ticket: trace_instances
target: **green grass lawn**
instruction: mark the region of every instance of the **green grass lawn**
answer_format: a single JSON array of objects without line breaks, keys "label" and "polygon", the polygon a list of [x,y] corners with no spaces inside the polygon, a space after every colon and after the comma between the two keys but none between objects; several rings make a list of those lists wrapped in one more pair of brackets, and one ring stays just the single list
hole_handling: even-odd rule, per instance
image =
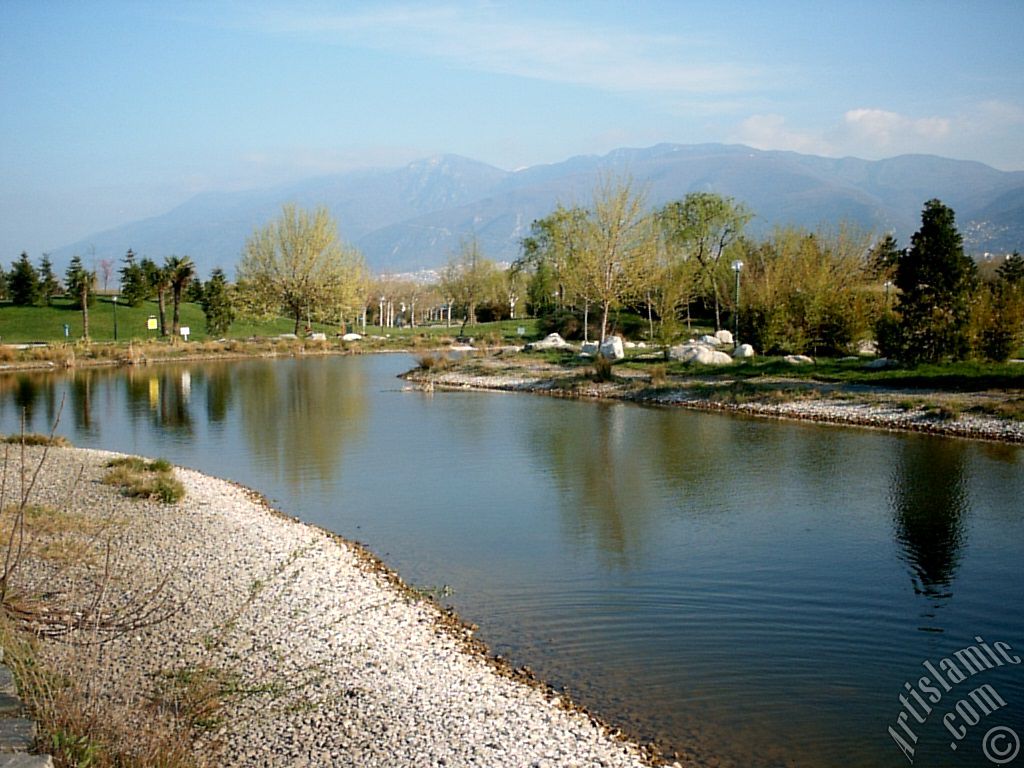
[{"label": "green grass lawn", "polygon": [[[82,313],[66,298],[55,298],[49,307],[15,306],[8,303],[0,303],[0,343],[53,342],[76,341],[82,337]],[[117,341],[126,341],[133,339],[156,339],[158,333],[147,329],[147,318],[158,315],[157,301],[147,301],[135,309],[120,303],[116,304]],[[89,310],[90,338],[96,342],[113,342],[115,305],[110,297],[99,297]],[[238,321],[231,326],[228,338],[247,338],[251,336],[274,336],[293,331],[294,322],[286,318],[277,318],[268,321],[258,322]],[[190,340],[203,341],[211,339],[206,332],[205,317],[199,304],[185,303],[180,306],[180,325],[190,327]],[[315,324],[314,330],[335,333],[335,328]],[[166,314],[167,324],[171,323],[171,307],[168,302]],[[66,339],[64,325],[68,325],[68,334]]]},{"label": "green grass lawn", "polygon": [[[17,306],[0,302],[0,345],[35,342],[54,343],[79,340],[82,334],[82,313],[66,298],[55,298],[50,306]],[[535,338],[538,323],[534,320],[515,320],[473,325],[466,328],[466,336],[494,343],[514,343]],[[158,333],[147,329],[147,319],[158,314],[157,302],[147,301],[135,309],[120,303],[116,304],[117,341],[156,339]],[[440,325],[382,329],[371,325],[366,328],[366,335],[387,336],[398,343],[436,339],[457,336],[462,323],[454,323],[451,327]],[[236,320],[227,334],[227,338],[272,337],[294,331],[294,320],[280,317],[264,321]],[[89,310],[90,337],[93,342],[109,342],[114,340],[114,322],[115,306],[111,298],[102,295]],[[206,332],[204,315],[199,304],[185,303],[180,306],[181,325],[191,328],[190,340],[200,342],[212,339]],[[329,337],[339,333],[339,327],[314,323],[313,330],[326,333]],[[171,323],[171,306],[167,305],[167,323]],[[522,337],[518,332],[521,327],[525,332]],[[360,325],[354,331],[363,332]]]},{"label": "green grass lawn", "polygon": [[848,360],[821,358],[811,365],[793,365],[777,357],[760,357],[720,368],[679,363],[668,363],[667,372],[678,375],[697,374],[751,381],[779,377],[803,379],[827,383],[863,384],[899,388],[927,389],[932,388],[947,391],[978,391],[994,389],[1024,389],[1024,364],[968,361],[877,369],[864,368],[866,359]]}]

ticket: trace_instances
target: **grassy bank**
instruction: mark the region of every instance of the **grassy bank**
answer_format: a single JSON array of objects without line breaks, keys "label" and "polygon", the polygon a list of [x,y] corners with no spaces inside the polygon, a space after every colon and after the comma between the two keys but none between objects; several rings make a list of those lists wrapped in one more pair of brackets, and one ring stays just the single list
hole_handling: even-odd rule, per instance
[{"label": "grassy bank", "polygon": [[[156,332],[146,330],[147,320],[157,313],[156,302],[147,302],[137,308],[117,305],[118,339],[114,341],[113,326],[114,304],[108,297],[101,297],[90,311],[90,342],[81,341],[81,313],[61,298],[48,307],[18,307],[0,303],[0,364],[7,368],[46,366],[65,367],[94,364],[128,364],[149,361],[236,356],[351,353],[411,349],[444,348],[457,343],[459,326],[436,325],[400,328],[367,327],[365,338],[352,342],[341,341],[338,327],[315,324],[311,330],[325,334],[327,340],[315,341],[308,338],[290,339],[294,321],[283,317],[262,321],[235,322],[224,338],[213,338],[205,332],[205,318],[197,304],[184,304],[181,308],[181,324],[191,328],[189,340],[158,336]],[[537,323],[533,319],[479,324],[468,327],[465,332],[477,344],[488,346],[518,344],[535,337]]]},{"label": "grassy bank", "polygon": [[[760,358],[723,367],[665,361],[661,353],[635,349],[627,359],[610,364],[579,357],[574,351],[491,355],[482,354],[459,360],[422,356],[419,368],[407,376],[426,385],[541,392],[568,397],[594,397],[712,409],[740,410],[756,414],[837,421],[895,428],[974,434],[979,424],[955,425],[962,417],[995,419],[997,423],[979,427],[987,438],[1016,440],[1024,419],[1024,364],[989,364],[976,362],[869,369],[863,360],[820,360],[813,364],[793,365],[780,358]],[[867,408],[870,413],[858,414],[858,408]]]}]

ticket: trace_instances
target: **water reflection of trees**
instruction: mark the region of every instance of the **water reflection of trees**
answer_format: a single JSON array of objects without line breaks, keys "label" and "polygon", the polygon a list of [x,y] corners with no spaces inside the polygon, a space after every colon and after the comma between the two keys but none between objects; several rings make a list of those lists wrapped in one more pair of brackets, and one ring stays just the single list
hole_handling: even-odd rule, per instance
[{"label": "water reflection of trees", "polygon": [[903,557],[910,569],[915,591],[933,599],[945,599],[952,595],[951,589],[960,561],[965,540],[966,522],[969,506],[966,484],[967,447],[961,441],[917,438],[907,438],[901,442],[899,457],[892,474],[890,494],[896,537],[903,550]]},{"label": "water reflection of trees", "polygon": [[273,470],[279,478],[299,487],[305,478],[315,478],[323,484],[335,479],[340,456],[346,442],[354,439],[363,430],[366,413],[365,383],[362,366],[350,365],[339,359],[318,359],[251,365],[239,370],[231,387],[241,412],[241,426],[253,453],[263,466]]},{"label": "water reflection of trees", "polygon": [[629,443],[636,435],[623,422],[631,416],[622,405],[589,405],[576,409],[562,423],[552,424],[544,417],[531,422],[530,444],[541,449],[540,453],[557,480],[563,519],[578,539],[593,539],[604,553],[612,556],[617,565],[625,566],[640,553],[650,509],[650,492],[645,479],[650,473]]},{"label": "water reflection of trees", "polygon": [[59,401],[53,374],[43,373],[21,373],[0,377],[0,404],[13,406],[16,416],[12,423],[20,424],[23,414],[25,418],[25,427],[27,431],[48,431],[56,419],[59,408]]},{"label": "water reflection of trees", "polygon": [[194,422],[191,410],[192,388],[192,369],[179,366],[133,369],[124,377],[124,390],[129,406],[128,410],[132,419],[149,418],[156,427],[186,434],[193,434]]}]

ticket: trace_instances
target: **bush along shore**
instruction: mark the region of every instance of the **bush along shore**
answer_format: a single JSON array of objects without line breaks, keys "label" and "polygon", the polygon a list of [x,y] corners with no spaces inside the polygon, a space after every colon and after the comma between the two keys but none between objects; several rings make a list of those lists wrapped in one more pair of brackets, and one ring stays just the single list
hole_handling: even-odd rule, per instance
[{"label": "bush along shore", "polygon": [[861,374],[864,361],[817,365],[809,359],[803,365],[780,362],[743,362],[727,367],[666,363],[657,352],[614,362],[601,358],[583,359],[571,350],[524,354],[511,347],[493,354],[482,353],[458,359],[430,354],[421,355],[418,366],[402,377],[417,387],[428,389],[471,389],[537,393],[560,397],[622,400],[645,404],[729,412],[761,417],[803,420],[1024,444],[1024,365],[1010,365],[1011,374],[972,371],[966,376],[954,368],[926,373],[879,371]]},{"label": "bush along shore", "polygon": [[490,659],[469,628],[412,589],[359,546],[273,511],[255,492],[197,472],[97,451],[52,446],[40,439],[37,446],[7,446],[4,469],[3,540],[9,553],[4,575],[0,642],[39,727],[38,748],[51,752],[56,766],[125,766],[648,766],[653,755],[622,740],[567,700]]}]

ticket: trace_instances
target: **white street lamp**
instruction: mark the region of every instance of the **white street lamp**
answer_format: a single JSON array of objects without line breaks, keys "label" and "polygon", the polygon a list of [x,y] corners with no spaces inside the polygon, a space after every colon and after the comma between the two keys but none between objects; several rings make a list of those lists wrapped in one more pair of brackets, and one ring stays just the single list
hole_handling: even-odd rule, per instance
[{"label": "white street lamp", "polygon": [[740,273],[744,265],[742,261],[737,259],[732,262],[731,267],[735,273],[735,300],[734,323],[734,343],[738,348],[739,344],[738,326],[740,303]]}]

